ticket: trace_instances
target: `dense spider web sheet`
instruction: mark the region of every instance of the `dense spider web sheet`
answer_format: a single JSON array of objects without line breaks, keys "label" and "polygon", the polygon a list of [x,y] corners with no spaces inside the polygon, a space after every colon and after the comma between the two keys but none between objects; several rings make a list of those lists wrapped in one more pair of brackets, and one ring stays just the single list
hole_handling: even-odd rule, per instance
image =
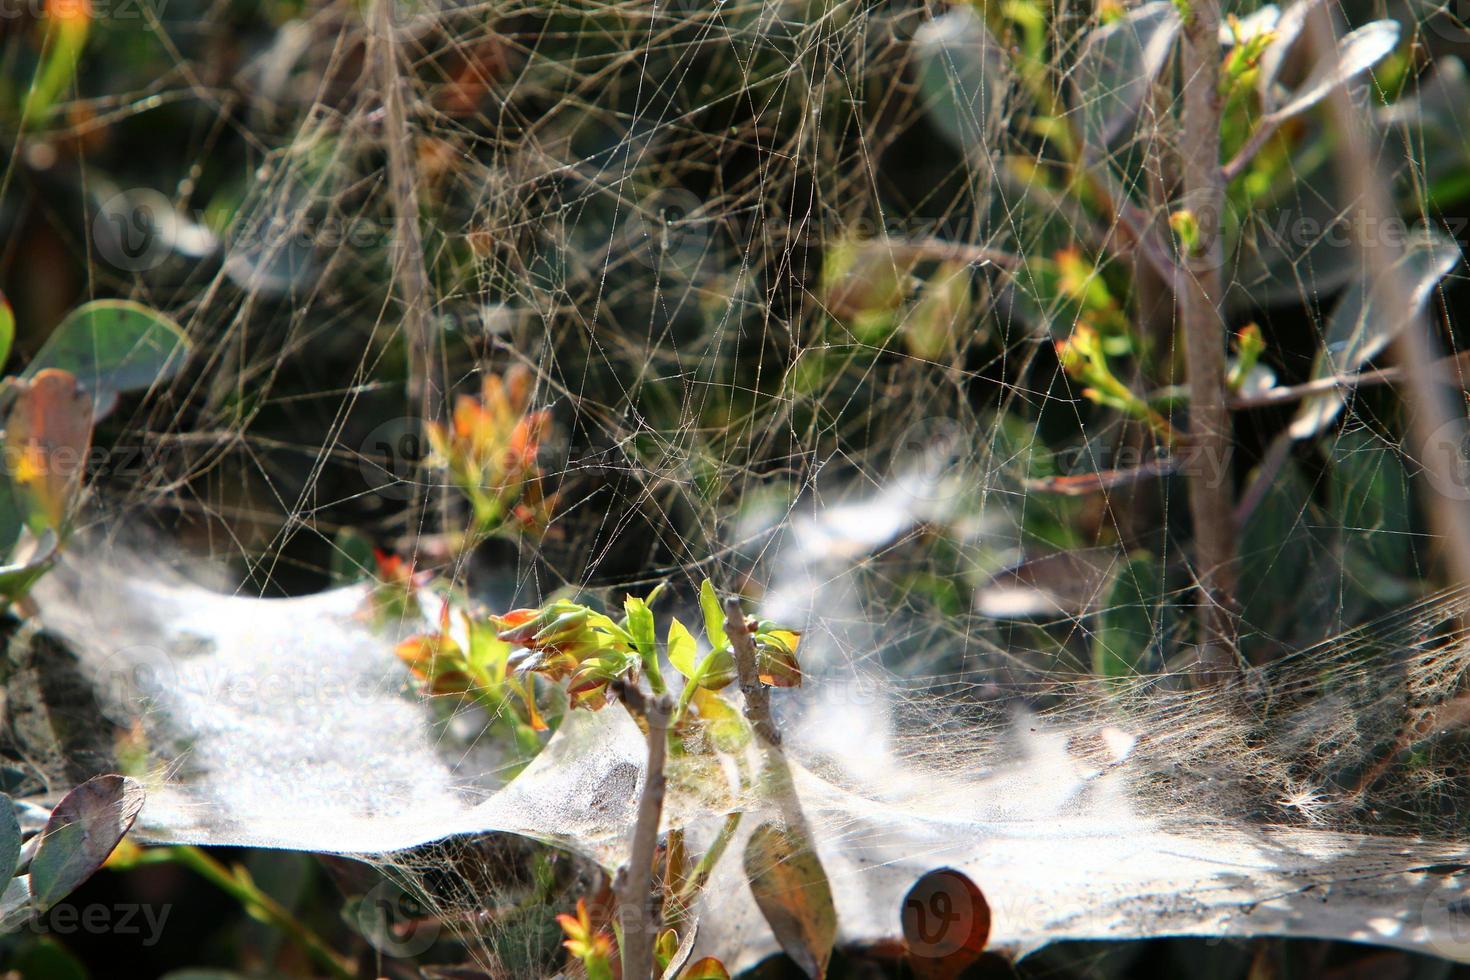
[{"label": "dense spider web sheet", "polygon": [[[1324,936],[1380,942],[1470,959],[1458,931],[1463,847],[1388,825],[1385,811],[1424,804],[1393,780],[1370,804],[1331,792],[1326,783],[1343,753],[1381,754],[1395,691],[1416,690],[1420,705],[1451,689],[1465,655],[1453,619],[1468,607],[1464,595],[1441,596],[1391,621],[1296,655],[1236,688],[1190,693],[1143,681],[1129,692],[1099,696],[1079,687],[1060,710],[938,703],[874,669],[859,669],[830,645],[850,641],[861,615],[846,570],[904,530],[919,507],[892,492],[838,503],[787,522],[785,538],[800,544],[801,566],[776,576],[770,604],[807,610],[813,680],[784,706],[783,724],[802,802],[834,890],[844,942],[874,941],[894,934],[902,896],[922,873],[944,865],[964,869],[981,885],[994,914],[993,946],[1022,954],[1058,939],[1184,934]],[[138,833],[148,840],[292,848],[357,855],[412,876],[413,845],[493,831],[519,833],[572,848],[615,868],[635,805],[644,749],[638,729],[618,710],[573,713],[530,767],[505,785],[494,749],[476,740],[474,711],[457,712],[451,723],[407,688],[390,639],[365,628],[356,587],[282,601],[224,596],[185,581],[140,573],[136,557],[93,552],[86,567],[106,585],[73,592],[65,569],[39,593],[42,623],[68,641],[91,669],[114,723],[144,719],[156,763]],[[741,878],[740,844],[757,822],[748,816],[705,893],[697,947],[747,964],[775,947]],[[726,811],[772,809],[749,790],[754,761],[727,759],[716,777],[695,786],[673,772],[665,821],[706,842]],[[1442,795],[1438,830],[1453,838],[1462,818]],[[1264,742],[1250,735],[1263,720],[1275,735]],[[881,643],[884,624],[866,623],[864,633]]]}]

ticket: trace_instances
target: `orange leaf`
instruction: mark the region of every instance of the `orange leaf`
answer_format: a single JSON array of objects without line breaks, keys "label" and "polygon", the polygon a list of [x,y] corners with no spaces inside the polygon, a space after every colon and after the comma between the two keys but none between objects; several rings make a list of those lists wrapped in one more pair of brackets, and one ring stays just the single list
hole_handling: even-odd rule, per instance
[{"label": "orange leaf", "polygon": [[74,375],[58,369],[44,369],[28,382],[17,380],[13,382],[17,395],[8,418],[6,436],[6,460],[17,498],[33,530],[39,532],[43,525],[61,533],[79,494],[92,434],[92,400],[79,389]]},{"label": "orange leaf", "polygon": [[806,840],[769,822],[755,830],[746,846],[743,857],[744,870],[754,898],[782,949],[812,977],[824,978],[837,934],[837,919],[829,884],[819,859]]}]

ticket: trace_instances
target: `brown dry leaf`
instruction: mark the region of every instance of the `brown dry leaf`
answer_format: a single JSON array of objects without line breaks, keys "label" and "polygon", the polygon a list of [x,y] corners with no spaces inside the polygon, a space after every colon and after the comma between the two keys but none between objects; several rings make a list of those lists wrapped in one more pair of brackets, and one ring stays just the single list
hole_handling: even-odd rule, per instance
[{"label": "brown dry leaf", "polygon": [[818,857],[806,841],[768,822],[755,829],[744,851],[744,870],[756,903],[781,947],[809,976],[820,978],[825,976],[837,934],[837,920],[829,883]]},{"label": "brown dry leaf", "polygon": [[952,980],[978,959],[984,950],[989,937],[991,918],[989,907],[981,891],[967,875],[950,868],[941,868],[924,874],[906,894],[901,909],[902,928],[910,965],[919,980]]},{"label": "brown dry leaf", "polygon": [[60,369],[44,369],[29,381],[15,380],[16,399],[10,411],[6,429],[6,462],[19,505],[28,524],[38,534],[47,528],[62,530],[80,489],[92,433],[92,408],[90,398],[79,390],[75,376]]}]

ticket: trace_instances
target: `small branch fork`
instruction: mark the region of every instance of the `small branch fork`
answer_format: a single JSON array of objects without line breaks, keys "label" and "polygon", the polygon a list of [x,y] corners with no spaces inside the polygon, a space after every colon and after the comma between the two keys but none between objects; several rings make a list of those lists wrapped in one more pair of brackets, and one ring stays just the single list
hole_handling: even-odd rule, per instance
[{"label": "small branch fork", "polygon": [[745,716],[761,744],[764,758],[764,777],[769,791],[780,811],[788,833],[810,843],[810,834],[796,794],[791,770],[782,747],[782,738],[771,714],[769,689],[759,681],[757,658],[750,627],[738,599],[732,597],[725,601],[725,628],[732,645],[738,680],[743,696]]},{"label": "small branch fork", "polygon": [[666,786],[667,733],[674,706],[672,699],[665,695],[649,696],[636,684],[619,679],[609,687],[633,717],[645,722],[648,749],[645,780],[640,798],[627,863],[618,871],[613,884],[621,927],[621,956],[624,980],[641,980],[654,976],[654,942],[662,924],[662,902],[653,885],[653,869]]}]

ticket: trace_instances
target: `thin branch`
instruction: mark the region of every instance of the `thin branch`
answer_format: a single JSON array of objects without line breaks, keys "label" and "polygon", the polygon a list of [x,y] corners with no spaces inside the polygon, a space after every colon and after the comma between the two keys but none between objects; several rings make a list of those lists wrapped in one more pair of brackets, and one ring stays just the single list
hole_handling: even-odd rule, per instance
[{"label": "thin branch", "polygon": [[781,733],[771,715],[771,689],[761,683],[750,626],[740,605],[740,600],[733,597],[725,600],[725,633],[735,654],[735,672],[745,704],[745,717],[760,743],[765,759],[765,777],[767,789],[779,808],[787,833],[811,846],[811,838],[791,774],[791,767],[781,746]]},{"label": "thin branch", "polygon": [[1226,378],[1227,327],[1221,310],[1223,254],[1220,236],[1225,200],[1225,185],[1220,164],[1221,95],[1220,90],[1219,0],[1193,0],[1184,28],[1183,77],[1182,204],[1195,216],[1200,236],[1198,246],[1184,257],[1185,271],[1178,296],[1191,394],[1189,435],[1195,458],[1213,464],[1192,466],[1189,473],[1189,498],[1201,595],[1199,611],[1201,666],[1210,675],[1235,666],[1233,611],[1235,604],[1235,535],[1232,517],[1233,487],[1230,464],[1232,433]]},{"label": "thin branch", "polygon": [[340,980],[351,980],[356,975],[348,961],[334,950],[316,933],[300,921],[292,912],[261,889],[246,875],[227,867],[201,849],[191,845],[180,845],[166,849],[167,858],[196,872],[227,893],[252,915],[282,930],[320,967]]},{"label": "thin branch", "polygon": [[[1254,393],[1233,395],[1230,404],[1233,409],[1248,409],[1292,403],[1315,395],[1404,380],[1408,375],[1402,364],[1345,375],[1336,375],[1289,386],[1277,387]],[[1434,379],[1445,383],[1458,384],[1465,382],[1465,373],[1470,370],[1470,350],[1459,354],[1441,358],[1432,365]]]},{"label": "thin branch", "polygon": [[1023,261],[1019,255],[988,247],[933,238],[889,239],[885,243],[896,256],[910,257],[921,259],[962,262],[977,266],[994,266],[1008,270],[1016,268]]},{"label": "thin branch", "polygon": [[1234,157],[1223,166],[1223,178],[1227,184],[1243,173],[1253,159],[1279,128],[1281,120],[1273,116],[1267,116],[1259,120],[1250,136]]},{"label": "thin branch", "polygon": [[645,779],[637,810],[627,864],[620,868],[614,883],[622,933],[621,942],[622,976],[627,980],[651,978],[654,972],[654,942],[661,925],[662,903],[653,886],[653,867],[666,788],[665,764],[667,744],[667,728],[673,707],[671,699],[665,694],[650,698],[636,685],[619,679],[610,688],[633,717],[645,721],[648,751]]},{"label": "thin branch", "polygon": [[748,623],[738,599],[732,597],[725,601],[726,622],[725,627],[732,644],[739,685],[743,696],[745,716],[756,733],[768,747],[779,750],[782,739],[771,715],[769,689],[759,681],[757,658]]},{"label": "thin branch", "polygon": [[383,104],[383,129],[387,155],[388,188],[394,214],[394,233],[390,244],[391,282],[397,284],[403,300],[403,329],[406,336],[409,404],[423,422],[444,418],[446,391],[440,365],[437,334],[430,319],[431,286],[425,262],[419,218],[418,181],[412,131],[408,119],[398,61],[399,55],[390,9],[392,0],[375,0],[370,50],[376,71],[379,94]]},{"label": "thin branch", "polygon": [[1232,519],[1237,530],[1243,531],[1251,516],[1265,497],[1289,457],[1291,448],[1295,441],[1288,429],[1278,434],[1270,445],[1252,481],[1236,506]]}]

